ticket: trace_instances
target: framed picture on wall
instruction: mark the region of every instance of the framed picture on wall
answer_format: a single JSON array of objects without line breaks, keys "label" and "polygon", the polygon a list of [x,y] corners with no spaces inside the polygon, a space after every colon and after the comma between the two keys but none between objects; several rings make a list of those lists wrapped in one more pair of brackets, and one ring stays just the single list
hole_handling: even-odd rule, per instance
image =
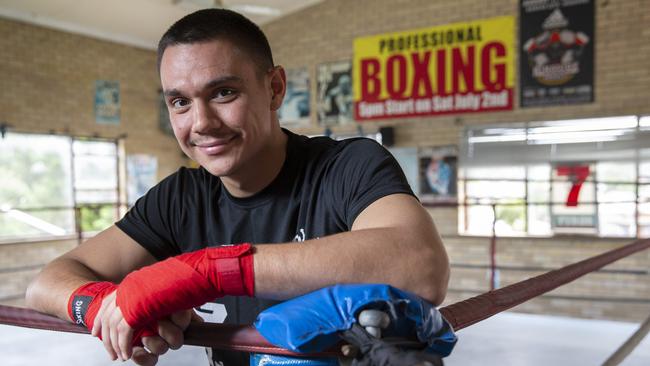
[{"label": "framed picture on wall", "polygon": [[594,102],[594,83],[595,1],[591,0],[558,2],[552,1],[541,2],[536,0],[520,0],[520,36],[521,44],[519,57],[520,61],[520,103],[522,107],[536,107]]},{"label": "framed picture on wall", "polygon": [[94,106],[96,123],[101,124],[105,124],[118,125],[120,122],[120,92],[119,81],[95,80],[95,91]]},{"label": "framed picture on wall", "polygon": [[156,184],[157,178],[158,163],[156,157],[152,155],[142,154],[136,154],[132,155],[128,155],[126,160],[127,170],[127,197],[129,205],[132,206],[138,198],[142,197],[148,190]]},{"label": "framed picture on wall", "polygon": [[295,69],[286,69],[286,91],[282,106],[279,111],[279,117],[281,125],[285,127],[304,127],[309,125],[310,109],[310,101],[309,74],[307,68],[299,68]]},{"label": "framed picture on wall", "polygon": [[318,123],[323,126],[330,126],[346,124],[353,121],[353,102],[351,71],[351,64],[350,60],[319,65],[317,69],[317,101]]},{"label": "framed picture on wall", "polygon": [[424,202],[456,202],[457,198],[457,148],[453,146],[439,147],[421,148],[418,153],[418,175],[419,197]]}]

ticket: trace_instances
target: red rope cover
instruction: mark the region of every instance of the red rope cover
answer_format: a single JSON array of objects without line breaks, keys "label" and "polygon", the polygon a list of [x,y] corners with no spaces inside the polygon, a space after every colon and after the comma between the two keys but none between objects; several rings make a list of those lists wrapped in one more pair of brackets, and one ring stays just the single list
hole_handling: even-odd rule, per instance
[{"label": "red rope cover", "polygon": [[[640,251],[650,248],[650,239],[636,241],[630,244],[524,281],[441,308],[440,311],[456,331],[464,328],[554,289],[620,259]],[[185,344],[231,350],[306,357],[311,356],[333,356],[338,354],[338,350],[334,349],[320,354],[299,354],[274,346],[264,339],[254,327],[247,326],[207,323],[197,323],[190,325],[185,334]],[[86,329],[51,316],[27,309],[0,305],[0,324],[48,330],[78,333],[89,333]]]}]

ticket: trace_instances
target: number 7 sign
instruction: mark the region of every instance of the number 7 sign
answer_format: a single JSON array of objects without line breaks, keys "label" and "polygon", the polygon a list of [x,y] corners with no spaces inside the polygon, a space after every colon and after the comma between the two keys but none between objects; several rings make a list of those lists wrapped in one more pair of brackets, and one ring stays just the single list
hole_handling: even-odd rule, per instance
[{"label": "number 7 sign", "polygon": [[576,207],[578,203],[579,194],[583,184],[590,175],[590,169],[589,165],[574,165],[570,166],[556,166],[556,172],[558,176],[568,176],[569,181],[572,182],[572,186],[567,197],[566,204],[564,204],[568,207]]}]

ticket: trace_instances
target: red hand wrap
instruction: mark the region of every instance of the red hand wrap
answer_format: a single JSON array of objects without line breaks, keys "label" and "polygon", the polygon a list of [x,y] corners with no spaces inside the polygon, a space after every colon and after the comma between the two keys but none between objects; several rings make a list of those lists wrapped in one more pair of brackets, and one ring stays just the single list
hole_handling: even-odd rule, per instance
[{"label": "red hand wrap", "polygon": [[94,320],[101,306],[102,300],[108,295],[117,289],[117,285],[110,282],[91,282],[83,285],[73,292],[68,302],[68,314],[71,320],[78,325],[85,326],[88,330],[92,330]]},{"label": "red hand wrap", "polygon": [[155,320],[160,319],[176,312],[198,306],[225,295],[239,296],[243,295],[254,296],[254,275],[252,245],[248,244],[240,245],[208,248],[172,257],[129,274],[118,287],[116,300],[127,323],[134,329],[138,329]]},{"label": "red hand wrap", "polygon": [[[88,330],[92,331],[94,321],[101,306],[103,299],[119,287],[111,282],[91,282],[83,285],[73,292],[68,302],[68,315],[73,322],[79,325],[85,326]],[[141,338],[144,336],[150,336],[158,334],[153,330],[157,327],[155,323],[145,328],[136,329],[133,338],[133,345],[142,346]],[[97,337],[101,339],[101,334]]]}]

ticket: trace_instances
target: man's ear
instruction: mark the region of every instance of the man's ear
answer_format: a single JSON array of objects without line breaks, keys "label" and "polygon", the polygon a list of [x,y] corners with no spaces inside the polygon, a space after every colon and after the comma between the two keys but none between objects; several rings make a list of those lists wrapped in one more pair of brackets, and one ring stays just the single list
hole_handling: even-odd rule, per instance
[{"label": "man's ear", "polygon": [[285,71],[282,66],[275,66],[271,72],[270,87],[271,85],[271,109],[275,111],[279,109],[282,104],[286,90],[286,76]]}]

